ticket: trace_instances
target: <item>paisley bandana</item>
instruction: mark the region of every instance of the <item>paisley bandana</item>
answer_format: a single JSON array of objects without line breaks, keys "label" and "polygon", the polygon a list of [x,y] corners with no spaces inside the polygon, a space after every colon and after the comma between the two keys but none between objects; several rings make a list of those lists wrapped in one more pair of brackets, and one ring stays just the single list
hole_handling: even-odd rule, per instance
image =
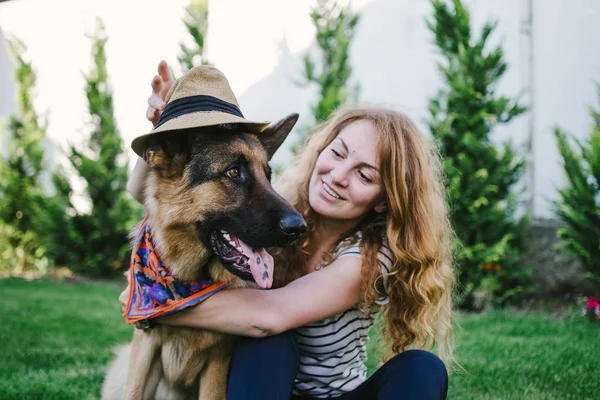
[{"label": "paisley bandana", "polygon": [[235,278],[228,281],[215,283],[209,280],[197,282],[186,282],[173,276],[168,266],[161,262],[159,252],[153,242],[147,215],[142,222],[136,236],[131,259],[129,278],[130,289],[128,302],[124,313],[127,323],[131,324],[146,319],[167,315],[197,304],[201,302],[213,294],[227,287]]}]

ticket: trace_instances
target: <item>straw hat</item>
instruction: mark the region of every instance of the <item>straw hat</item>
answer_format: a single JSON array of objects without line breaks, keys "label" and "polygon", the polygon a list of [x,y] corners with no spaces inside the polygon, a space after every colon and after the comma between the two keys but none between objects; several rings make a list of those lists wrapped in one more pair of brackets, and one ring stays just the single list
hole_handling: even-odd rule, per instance
[{"label": "straw hat", "polygon": [[176,81],[166,96],[166,105],[154,129],[149,133],[135,138],[132,143],[132,149],[141,157],[146,148],[146,142],[150,136],[160,132],[179,131],[191,128],[206,127],[224,124],[243,124],[248,132],[260,133],[268,126],[270,122],[256,122],[245,119],[239,108],[237,100],[230,87],[226,78],[218,69],[208,66],[199,66],[192,69]]}]

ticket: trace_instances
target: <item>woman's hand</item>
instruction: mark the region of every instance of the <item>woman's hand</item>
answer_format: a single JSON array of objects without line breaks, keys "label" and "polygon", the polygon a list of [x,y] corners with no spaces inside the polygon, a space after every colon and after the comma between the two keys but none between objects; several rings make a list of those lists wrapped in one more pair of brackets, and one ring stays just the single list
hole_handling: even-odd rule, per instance
[{"label": "woman's hand", "polygon": [[[159,63],[158,70],[159,75],[154,76],[151,84],[152,88],[152,93],[148,100],[148,105],[146,117],[155,127],[166,104],[164,101],[169,90],[173,86],[174,81],[169,71],[167,63],[164,60]],[[127,184],[127,190],[135,200],[143,204],[143,190],[146,177],[149,171],[149,167],[143,159],[139,158],[131,174]],[[121,298],[125,292],[119,297]]]},{"label": "woman's hand", "polygon": [[158,75],[154,76],[151,84],[152,88],[152,93],[148,100],[148,105],[146,117],[154,126],[156,125],[164,108],[166,105],[165,101],[166,95],[174,83],[174,80],[170,73],[167,62],[163,60],[158,64]]}]

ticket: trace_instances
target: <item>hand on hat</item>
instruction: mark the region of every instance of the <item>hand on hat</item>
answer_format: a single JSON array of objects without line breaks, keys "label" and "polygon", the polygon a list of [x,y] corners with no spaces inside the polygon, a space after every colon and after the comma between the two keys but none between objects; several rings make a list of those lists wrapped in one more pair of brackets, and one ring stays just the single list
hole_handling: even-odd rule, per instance
[{"label": "hand on hat", "polygon": [[158,64],[158,75],[154,76],[151,84],[152,88],[152,93],[148,100],[148,106],[146,116],[153,126],[157,123],[160,116],[166,104],[164,101],[169,90],[174,85],[174,80],[170,73],[167,62],[163,60]]}]

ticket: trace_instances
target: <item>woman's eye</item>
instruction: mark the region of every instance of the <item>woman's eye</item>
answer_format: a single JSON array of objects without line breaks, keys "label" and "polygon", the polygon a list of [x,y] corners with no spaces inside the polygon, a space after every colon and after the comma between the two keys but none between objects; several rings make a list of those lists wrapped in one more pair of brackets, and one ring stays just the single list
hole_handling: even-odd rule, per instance
[{"label": "woman's eye", "polygon": [[370,183],[373,181],[361,172],[359,171],[360,178],[364,181],[368,183]]},{"label": "woman's eye", "polygon": [[337,157],[341,157],[341,154],[336,151],[335,149],[331,149],[332,153]]},{"label": "woman's eye", "polygon": [[237,167],[231,167],[226,173],[228,177],[235,179],[239,178],[241,174],[239,168]]}]

